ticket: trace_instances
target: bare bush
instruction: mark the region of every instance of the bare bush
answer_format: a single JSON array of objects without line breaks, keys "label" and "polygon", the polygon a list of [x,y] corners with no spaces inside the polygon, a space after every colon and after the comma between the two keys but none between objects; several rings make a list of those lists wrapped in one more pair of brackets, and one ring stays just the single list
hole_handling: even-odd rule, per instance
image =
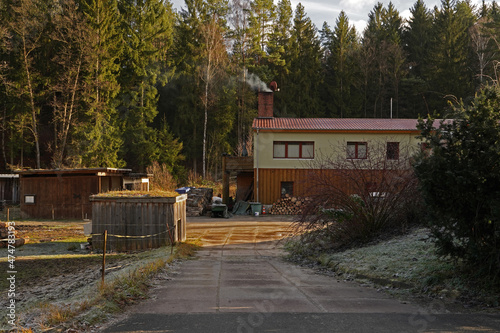
[{"label": "bare bush", "polygon": [[410,159],[414,152],[412,147],[408,145],[404,146],[399,145],[397,153],[387,151],[387,142],[369,142],[369,148],[363,158],[350,158],[346,143],[342,148],[334,149],[330,156],[322,156],[310,165],[311,172],[307,180],[312,199],[304,210],[298,222],[300,227],[308,231],[316,231],[311,233],[306,233],[305,240],[314,241],[314,237],[321,237],[323,241],[322,247],[341,247],[357,242],[367,242],[378,236],[383,232],[404,230],[418,219],[418,215],[421,211],[420,200],[417,188],[417,180],[414,174],[410,163]]},{"label": "bare bush", "polygon": [[155,190],[172,191],[177,188],[177,183],[176,181],[170,172],[166,164],[164,163],[161,165],[156,161],[151,164],[151,166],[147,167],[147,173],[153,175],[151,179],[151,190]]}]

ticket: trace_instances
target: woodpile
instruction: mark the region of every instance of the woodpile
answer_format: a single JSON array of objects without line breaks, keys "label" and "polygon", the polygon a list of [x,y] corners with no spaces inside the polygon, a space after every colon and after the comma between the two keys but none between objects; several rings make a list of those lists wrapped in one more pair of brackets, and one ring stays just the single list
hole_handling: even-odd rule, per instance
[{"label": "woodpile", "polygon": [[213,188],[193,188],[187,192],[188,196],[186,206],[186,216],[191,217],[196,216],[200,216],[204,215],[212,203],[213,192]]},{"label": "woodpile", "polygon": [[279,215],[297,215],[302,214],[304,208],[312,199],[308,198],[291,196],[287,194],[276,202],[273,205],[271,209],[270,214]]},{"label": "woodpile", "polygon": [[[9,243],[8,241],[9,239],[9,228],[8,224],[4,222],[0,222],[0,248],[7,248]],[[10,230],[10,234],[14,234],[15,236],[15,243],[10,245],[14,245],[16,247],[23,245],[27,242],[25,238],[19,238],[17,235],[17,230]]]}]

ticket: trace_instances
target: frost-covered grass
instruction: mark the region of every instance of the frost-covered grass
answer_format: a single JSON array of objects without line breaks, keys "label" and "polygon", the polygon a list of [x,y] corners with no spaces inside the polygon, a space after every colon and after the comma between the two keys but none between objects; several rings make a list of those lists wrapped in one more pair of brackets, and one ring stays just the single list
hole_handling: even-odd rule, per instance
[{"label": "frost-covered grass", "polygon": [[[174,260],[191,258],[199,246],[189,243],[180,243],[175,246],[173,253],[170,246],[136,253],[110,255],[106,256],[107,271],[104,286],[101,282],[99,268],[102,263],[102,256],[92,254],[44,256],[43,258],[28,257],[16,262],[19,266],[16,281],[20,287],[19,296],[33,295],[27,300],[16,299],[19,323],[15,330],[22,332],[38,332],[47,331],[62,332],[69,328],[73,331],[85,331],[106,321],[112,315],[122,311],[125,306],[147,297],[147,292],[155,276],[168,273],[169,266]],[[5,317],[0,320],[0,333],[10,327]],[[27,263],[26,267],[21,267],[21,263]]]},{"label": "frost-covered grass", "polygon": [[434,245],[430,240],[427,229],[419,229],[408,235],[402,236],[383,242],[374,245],[351,249],[337,253],[326,253],[322,254],[318,257],[318,261],[323,265],[332,268],[338,272],[370,276],[391,281],[395,281],[404,282],[408,284],[420,284],[423,273],[427,276],[432,273],[446,269],[449,263],[437,257],[434,250]]},{"label": "frost-covered grass", "polygon": [[391,293],[401,297],[438,298],[470,307],[474,306],[482,308],[489,307],[498,307],[500,299],[500,289],[497,282],[496,287],[488,281],[475,280],[471,279],[470,273],[462,269],[459,263],[453,262],[450,258],[437,257],[433,240],[428,229],[424,228],[417,228],[406,234],[365,246],[339,251],[320,249],[326,241],[314,236],[315,242],[307,245],[300,241],[296,240],[288,244],[289,259],[303,263],[316,264],[322,268],[335,273],[340,278],[354,280],[380,288],[385,289]]}]

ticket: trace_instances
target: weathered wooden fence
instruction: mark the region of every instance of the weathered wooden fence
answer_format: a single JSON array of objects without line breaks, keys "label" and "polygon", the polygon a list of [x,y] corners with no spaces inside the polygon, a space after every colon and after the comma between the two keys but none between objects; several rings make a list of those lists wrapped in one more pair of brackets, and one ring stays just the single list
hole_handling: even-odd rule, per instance
[{"label": "weathered wooden fence", "polygon": [[187,195],[184,194],[176,197],[113,197],[91,196],[90,200],[92,204],[92,245],[94,249],[102,249],[104,240],[103,234],[106,229],[108,234],[107,245],[107,250],[120,252],[124,252],[156,248],[170,244],[172,239],[174,242],[186,240],[186,203]]}]

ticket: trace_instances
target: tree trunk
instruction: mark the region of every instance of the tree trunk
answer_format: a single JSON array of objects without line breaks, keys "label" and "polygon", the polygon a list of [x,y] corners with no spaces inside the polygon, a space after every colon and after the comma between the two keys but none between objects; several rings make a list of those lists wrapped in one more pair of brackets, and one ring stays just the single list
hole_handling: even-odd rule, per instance
[{"label": "tree trunk", "polygon": [[40,149],[38,128],[38,124],[37,113],[34,98],[34,94],[32,86],[30,69],[29,66],[28,57],[29,55],[26,49],[26,41],[23,35],[23,57],[25,69],[27,77],[28,91],[30,99],[31,113],[31,130],[35,141],[36,155],[36,168],[39,169],[41,168],[40,155]]}]

